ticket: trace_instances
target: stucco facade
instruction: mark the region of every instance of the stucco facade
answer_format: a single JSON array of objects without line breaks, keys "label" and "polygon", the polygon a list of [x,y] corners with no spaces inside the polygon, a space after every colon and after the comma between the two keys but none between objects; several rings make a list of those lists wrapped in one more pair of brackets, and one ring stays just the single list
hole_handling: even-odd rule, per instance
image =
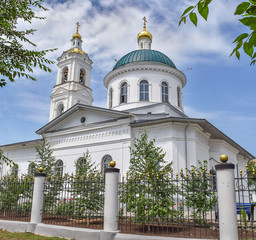
[{"label": "stucco facade", "polygon": [[[92,106],[93,99],[90,82],[92,62],[87,54],[82,51],[82,41],[78,30],[73,36],[70,49],[64,52],[58,60],[58,73],[51,97],[50,116],[50,121],[37,131],[41,139],[44,137],[50,142],[53,154],[62,163],[63,173],[70,172],[75,172],[75,164],[88,150],[92,159],[102,171],[111,158],[116,161],[116,167],[120,168],[122,174],[126,174],[129,167],[130,153],[135,138],[139,137],[141,131],[146,129],[150,138],[156,138],[155,144],[163,149],[166,154],[165,158],[167,162],[173,162],[174,173],[196,164],[200,161],[207,160],[211,169],[218,162],[220,154],[227,154],[231,163],[238,164],[240,168],[244,168],[247,161],[252,160],[253,156],[206,120],[202,119],[190,118],[185,115],[183,107],[183,90],[187,81],[186,77],[172,62],[167,56],[156,51],[151,51],[152,35],[145,29],[137,36],[139,50],[145,53],[135,55],[131,58],[124,56],[105,77],[103,82],[108,91],[107,101],[109,108],[103,108]],[[41,142],[37,140],[0,146],[5,156],[17,163],[19,167],[18,174],[27,173],[30,162],[36,159],[35,146]],[[7,166],[3,166],[0,174],[5,174],[10,170]]]}]

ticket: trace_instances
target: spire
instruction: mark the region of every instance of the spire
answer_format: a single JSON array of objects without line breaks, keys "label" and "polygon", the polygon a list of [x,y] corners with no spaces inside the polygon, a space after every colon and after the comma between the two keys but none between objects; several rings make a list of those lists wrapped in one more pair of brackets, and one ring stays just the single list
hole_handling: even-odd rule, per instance
[{"label": "spire", "polygon": [[80,23],[78,22],[75,24],[77,25],[76,28],[76,33],[72,36],[71,43],[71,47],[72,51],[82,54],[85,53],[82,50],[82,42],[83,42],[80,33],[79,35],[79,31]]},{"label": "spire", "polygon": [[77,27],[76,32],[73,36],[72,39],[77,38],[79,38],[81,41],[81,35],[79,33],[79,29],[80,25],[79,22],[76,23]]},{"label": "spire", "polygon": [[146,23],[147,21],[145,15],[142,19],[144,20],[144,23],[143,30],[146,31]]},{"label": "spire", "polygon": [[148,31],[146,29],[146,23],[147,21],[145,16],[142,18],[144,22],[143,27],[143,31],[140,32],[137,37],[138,44],[138,48],[141,49],[151,49],[152,38],[152,34]]}]

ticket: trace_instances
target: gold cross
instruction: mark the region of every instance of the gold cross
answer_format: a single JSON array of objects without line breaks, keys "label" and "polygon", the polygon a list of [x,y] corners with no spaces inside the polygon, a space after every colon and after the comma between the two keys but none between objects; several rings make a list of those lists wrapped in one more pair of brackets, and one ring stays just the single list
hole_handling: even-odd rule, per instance
[{"label": "gold cross", "polygon": [[80,26],[79,22],[76,23],[77,27],[77,34]]},{"label": "gold cross", "polygon": [[144,27],[143,25],[145,31],[146,29],[146,23],[147,21],[145,15],[142,19],[144,20]]}]

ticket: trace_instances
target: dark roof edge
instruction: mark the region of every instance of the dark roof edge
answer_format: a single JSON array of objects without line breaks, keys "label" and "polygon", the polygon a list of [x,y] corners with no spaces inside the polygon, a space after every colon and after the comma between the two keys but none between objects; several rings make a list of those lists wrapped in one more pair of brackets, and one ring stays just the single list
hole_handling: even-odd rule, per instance
[{"label": "dark roof edge", "polygon": [[94,106],[77,103],[72,107],[67,110],[62,114],[56,118],[49,122],[45,125],[36,131],[37,134],[42,134],[44,130],[46,130],[52,125],[59,122],[64,119],[72,113],[76,111],[77,109],[81,108],[85,108],[94,110],[101,111],[118,114],[121,115],[125,115],[129,116],[131,114],[128,112],[120,111],[108,109],[107,108],[97,107]]},{"label": "dark roof edge", "polygon": [[250,159],[255,159],[255,156],[254,156],[229,137],[205,119],[193,118],[171,117],[168,117],[167,118],[148,120],[143,120],[136,122],[131,123],[131,127],[135,126],[134,127],[142,125],[142,126],[149,125],[153,125],[157,124],[162,123],[173,121],[178,122],[196,123],[200,125],[201,127],[205,129],[207,126],[210,133],[214,130],[223,137],[223,141],[224,140],[234,147],[238,149],[240,153],[241,153]]},{"label": "dark roof edge", "polygon": [[135,110],[145,109],[149,107],[151,107],[164,104],[171,108],[174,111],[179,114],[183,117],[187,118],[189,117],[178,109],[174,107],[174,106],[169,103],[164,102],[164,103],[162,102],[160,103],[156,103],[148,105],[135,108],[131,108],[126,110],[127,112],[135,114],[136,115],[140,115],[135,112],[133,113],[132,110],[137,109]]},{"label": "dark roof edge", "polygon": [[20,142],[13,143],[4,145],[1,145],[0,148],[2,147],[6,147],[18,145],[22,145],[34,143],[43,141],[41,140],[43,139],[35,139],[37,140],[32,140]]}]

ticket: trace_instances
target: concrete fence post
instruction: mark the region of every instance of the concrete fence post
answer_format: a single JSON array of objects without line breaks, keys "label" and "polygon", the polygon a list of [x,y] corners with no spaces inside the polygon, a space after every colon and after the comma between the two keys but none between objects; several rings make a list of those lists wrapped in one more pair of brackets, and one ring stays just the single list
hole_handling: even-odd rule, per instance
[{"label": "concrete fence post", "polygon": [[113,240],[115,236],[119,231],[118,230],[118,182],[120,169],[114,168],[116,162],[112,161],[110,163],[110,168],[105,169],[105,190],[104,211],[104,228],[102,232],[101,233],[100,239],[103,240]]},{"label": "concrete fence post", "polygon": [[223,162],[215,166],[217,174],[217,191],[218,197],[219,219],[219,230],[220,240],[238,240],[238,233],[237,218],[236,207],[235,186],[234,171],[235,165],[230,163],[225,163],[228,159],[227,155],[221,155],[220,160]]},{"label": "concrete fence post", "polygon": [[41,172],[39,173],[35,173],[34,177],[35,177],[33,194],[32,205],[32,209],[31,214],[30,223],[35,224],[41,223],[42,221],[43,204],[44,198],[44,186],[46,175],[45,173]]}]

